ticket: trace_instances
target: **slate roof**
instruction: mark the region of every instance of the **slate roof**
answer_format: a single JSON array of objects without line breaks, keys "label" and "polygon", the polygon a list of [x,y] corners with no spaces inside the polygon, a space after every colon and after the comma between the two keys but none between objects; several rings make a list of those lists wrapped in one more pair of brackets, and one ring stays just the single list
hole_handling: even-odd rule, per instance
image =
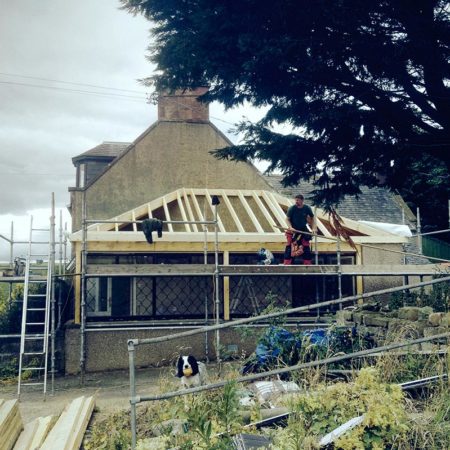
[{"label": "slate roof", "polygon": [[106,141],[87,151],[83,153],[72,158],[72,161],[75,162],[81,159],[90,158],[107,158],[111,160],[115,158],[125,150],[131,143],[125,142],[110,142]]},{"label": "slate roof", "polygon": [[[414,233],[416,229],[415,216],[400,196],[393,193],[387,189],[379,187],[371,188],[365,187],[361,187],[362,192],[358,198],[350,196],[346,197],[339,206],[338,211],[340,215],[349,219],[401,224],[402,222],[402,207],[405,213],[405,219],[406,223]],[[303,181],[299,184],[295,186],[283,187],[281,183],[282,175],[262,175],[276,191],[283,195],[293,197],[298,194],[302,194],[305,198],[305,202],[311,202],[312,197],[311,193],[314,189],[312,183]],[[406,264],[426,264],[432,262],[424,257],[417,257],[408,255],[406,258]],[[416,238],[409,238],[409,243],[405,245],[406,252],[419,253]]]},{"label": "slate roof", "polygon": [[[338,208],[339,214],[350,219],[389,223],[402,224],[402,206],[405,210],[405,219],[410,228],[415,228],[412,214],[406,204],[402,205],[401,200],[395,194],[384,188],[378,187],[372,188],[362,187],[360,197],[349,196],[343,199]],[[304,194],[306,204],[311,201],[312,196],[311,192],[315,189],[312,183],[302,181],[299,185],[287,187],[282,186],[281,181],[283,177],[280,175],[264,175],[264,177],[276,191],[283,195],[293,197],[298,194]]]}]

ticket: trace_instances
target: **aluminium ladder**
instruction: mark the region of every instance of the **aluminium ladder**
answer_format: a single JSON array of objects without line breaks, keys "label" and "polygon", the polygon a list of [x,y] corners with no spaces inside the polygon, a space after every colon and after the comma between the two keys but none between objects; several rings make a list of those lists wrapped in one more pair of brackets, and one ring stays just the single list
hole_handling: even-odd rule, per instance
[{"label": "aluminium ladder", "polygon": [[[50,304],[52,296],[52,261],[50,229],[33,228],[33,217],[31,217],[28,250],[25,269],[22,318],[18,382],[18,397],[21,392],[21,386],[43,386],[43,394],[46,395],[47,385],[49,334],[50,310]],[[50,237],[48,242],[35,241],[35,232],[44,232]],[[42,244],[49,244],[48,253],[42,253]],[[25,372],[31,376],[30,382],[23,380]],[[36,259],[47,259],[47,263],[39,265]]]}]

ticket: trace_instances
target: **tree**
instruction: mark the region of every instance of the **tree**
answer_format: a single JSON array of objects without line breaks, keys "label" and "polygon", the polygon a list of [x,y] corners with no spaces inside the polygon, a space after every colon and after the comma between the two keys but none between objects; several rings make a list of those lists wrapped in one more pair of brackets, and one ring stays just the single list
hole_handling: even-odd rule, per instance
[{"label": "tree", "polygon": [[[432,219],[441,226],[447,226],[446,204],[449,196],[450,134],[450,7],[446,0],[375,0],[368,2],[357,0],[270,0],[122,0],[125,9],[133,13],[142,13],[153,22],[154,43],[150,48],[150,58],[157,66],[157,71],[149,80],[159,91],[208,85],[210,89],[203,101],[217,100],[229,108],[247,102],[258,107],[268,107],[265,117],[257,123],[241,122],[236,128],[245,135],[244,144],[216,151],[217,157],[237,160],[258,159],[270,161],[269,171],[282,170],[285,185],[298,183],[300,179],[314,179],[317,187],[314,198],[316,204],[327,207],[336,205],[344,195],[358,195],[360,185],[383,185],[409,195],[406,200],[417,201],[424,187],[431,196],[423,199],[424,204],[433,204],[442,217]],[[290,126],[288,134],[276,131],[279,124]],[[433,183],[428,181],[429,170],[433,171]]]}]

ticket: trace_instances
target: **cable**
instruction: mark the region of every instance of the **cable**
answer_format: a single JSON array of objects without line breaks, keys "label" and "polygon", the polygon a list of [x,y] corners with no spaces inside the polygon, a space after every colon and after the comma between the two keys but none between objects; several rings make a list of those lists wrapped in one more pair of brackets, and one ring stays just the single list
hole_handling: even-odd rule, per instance
[{"label": "cable", "polygon": [[123,89],[111,87],[81,83],[65,81],[61,80],[45,78],[16,74],[0,72],[0,75],[12,77],[17,77],[22,78],[39,80],[44,81],[48,81],[66,84],[82,86],[98,88],[126,92],[142,94],[144,92],[133,90]]},{"label": "cable", "polygon": [[[127,99],[143,99],[143,97],[133,96],[121,94],[109,93],[63,88],[64,87],[40,85],[28,83],[23,83],[15,81],[0,81],[1,84],[5,84],[31,87],[66,91],[69,92],[93,95],[104,96],[121,97]],[[28,76],[10,73],[0,72],[0,75],[12,77],[16,77],[30,79],[60,83],[78,86],[83,86],[109,90],[143,94],[141,91],[130,90],[104,86],[82,83],[72,82],[61,80],[40,77]],[[200,111],[200,107],[196,108],[180,102],[171,97],[167,97],[168,100],[179,105],[195,111]],[[210,118],[232,126],[236,124],[214,116],[210,116]],[[148,97],[145,97],[146,101],[148,101]]]},{"label": "cable", "polygon": [[9,81],[0,81],[0,84],[24,86],[28,87],[48,89],[53,90],[59,90],[68,92],[84,94],[93,95],[104,97],[108,97],[112,98],[117,97],[127,100],[132,101],[137,101],[134,99],[144,100],[148,100],[144,97],[132,96],[122,94],[106,93],[91,91],[72,89],[53,86],[37,85],[29,83],[22,83]]}]

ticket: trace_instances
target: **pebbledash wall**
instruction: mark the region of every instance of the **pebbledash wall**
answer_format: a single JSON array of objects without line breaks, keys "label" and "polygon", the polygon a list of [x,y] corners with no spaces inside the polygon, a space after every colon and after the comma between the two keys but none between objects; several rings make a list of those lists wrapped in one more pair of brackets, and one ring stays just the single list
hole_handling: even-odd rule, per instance
[{"label": "pebbledash wall", "polygon": [[[381,244],[377,243],[372,245],[381,249],[376,249],[365,247],[361,247],[361,263],[367,266],[381,264],[388,266],[391,265],[399,265],[403,264],[403,257],[401,254],[380,250],[382,249],[399,251],[400,253],[403,249],[401,244]],[[369,292],[401,285],[403,281],[403,277],[389,276],[365,276],[363,280],[363,292]]]},{"label": "pebbledash wall", "polygon": [[[128,369],[129,365],[127,343],[128,339],[135,339],[152,338],[189,330],[194,328],[184,327],[179,329],[175,328],[169,328],[149,329],[97,331],[86,331],[86,372],[122,369]],[[161,343],[138,346],[135,356],[136,360],[136,367],[152,367],[167,366],[173,363],[179,354],[192,354],[201,360],[205,360],[205,334],[201,333],[190,337]],[[248,355],[254,351],[258,336],[269,325],[249,326],[253,333],[249,337],[247,332],[244,336],[237,328],[221,330],[220,335],[220,344],[224,350],[236,356],[244,354]],[[79,326],[69,324],[66,328],[65,339],[65,374],[77,374],[80,370],[80,337]],[[215,332],[208,332],[208,357],[214,361],[216,357],[215,348]],[[307,326],[311,328],[326,327],[327,323],[315,323]],[[297,328],[291,325],[286,328]]]}]

